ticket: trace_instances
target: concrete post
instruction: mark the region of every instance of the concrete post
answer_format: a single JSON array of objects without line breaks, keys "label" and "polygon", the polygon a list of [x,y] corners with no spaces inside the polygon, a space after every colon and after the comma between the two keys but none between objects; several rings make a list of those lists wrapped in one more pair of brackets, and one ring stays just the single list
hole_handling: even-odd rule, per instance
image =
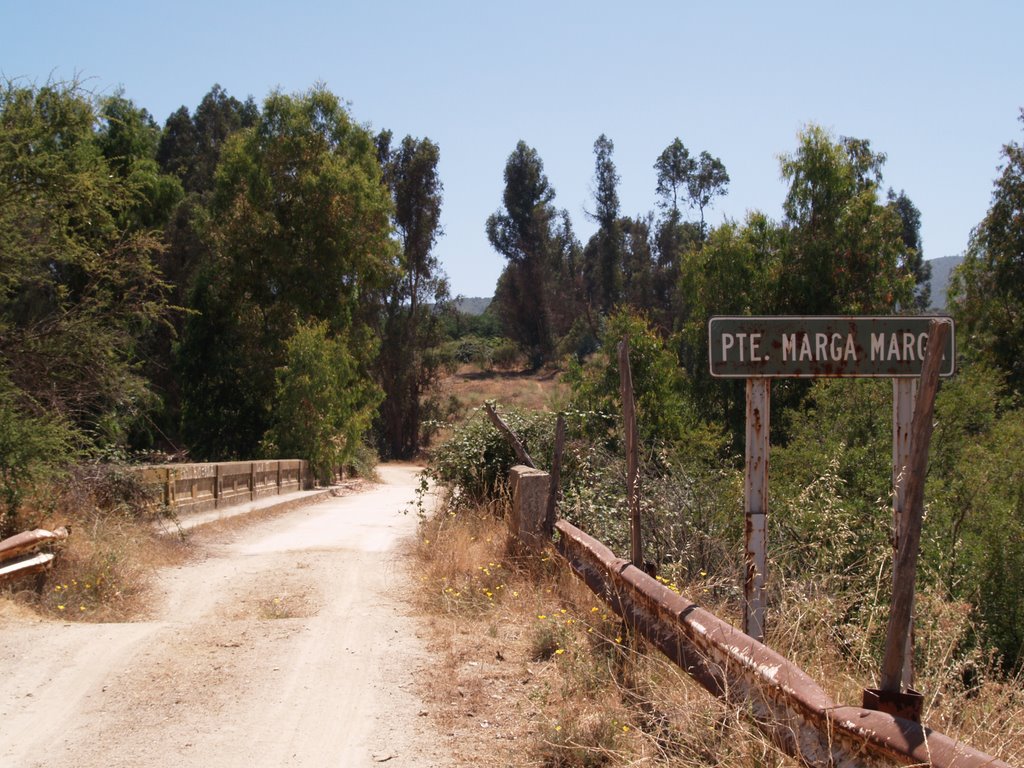
[{"label": "concrete post", "polygon": [[510,534],[528,547],[540,550],[545,544],[544,526],[550,481],[548,473],[522,465],[515,465],[510,472],[512,495],[512,508],[508,522]]}]

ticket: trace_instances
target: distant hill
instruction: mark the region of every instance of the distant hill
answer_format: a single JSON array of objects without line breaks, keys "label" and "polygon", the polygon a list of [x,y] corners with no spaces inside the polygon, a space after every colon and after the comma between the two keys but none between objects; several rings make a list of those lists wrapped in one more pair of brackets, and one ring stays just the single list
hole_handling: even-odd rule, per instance
[{"label": "distant hill", "polygon": [[928,260],[932,268],[931,285],[931,309],[945,310],[947,306],[947,290],[952,270],[962,262],[962,256],[949,256]]},{"label": "distant hill", "polygon": [[[962,262],[963,256],[948,256],[927,260],[932,267],[931,286],[931,310],[944,311],[947,303],[946,298],[948,284],[952,270]],[[492,297],[460,297],[454,303],[457,310],[467,315],[478,316],[484,313],[492,301]]]},{"label": "distant hill", "polygon": [[483,314],[491,303],[492,298],[474,297],[460,297],[454,302],[455,306],[458,311],[468,315],[478,316]]}]

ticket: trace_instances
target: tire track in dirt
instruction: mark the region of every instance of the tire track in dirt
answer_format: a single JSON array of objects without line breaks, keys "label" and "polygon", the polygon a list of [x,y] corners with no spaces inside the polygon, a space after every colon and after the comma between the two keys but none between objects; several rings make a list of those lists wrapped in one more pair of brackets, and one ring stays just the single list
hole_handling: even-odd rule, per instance
[{"label": "tire track in dirt", "polygon": [[286,766],[445,766],[444,748],[430,731],[416,689],[417,673],[430,662],[402,596],[408,580],[396,553],[400,541],[415,531],[416,517],[403,511],[414,496],[416,469],[387,465],[381,469],[384,482],[363,493],[318,503],[239,531],[198,535],[198,544],[208,552],[203,560],[163,572],[160,584],[166,598],[156,620],[134,624],[98,625],[16,621],[0,626],[0,661],[7,672],[0,680],[0,764],[6,768],[148,766],[154,768]]}]

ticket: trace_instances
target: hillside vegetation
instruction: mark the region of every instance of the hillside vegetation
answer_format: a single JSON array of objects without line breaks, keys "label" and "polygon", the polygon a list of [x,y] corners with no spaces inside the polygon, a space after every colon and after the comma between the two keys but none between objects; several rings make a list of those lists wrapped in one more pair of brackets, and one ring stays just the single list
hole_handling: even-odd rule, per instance
[{"label": "hillside vegetation", "polygon": [[[466,756],[513,766],[739,766],[788,764],[788,760],[741,716],[722,705],[653,650],[635,640],[601,600],[550,559],[527,556],[510,545],[503,518],[509,494],[503,480],[514,459],[508,445],[479,410],[471,410],[433,457],[430,472],[446,486],[445,503],[436,516],[425,518],[415,548],[421,582],[420,605],[435,619],[434,646],[443,663],[429,682],[438,707],[445,709]],[[851,421],[876,434],[872,446],[819,443],[820,426],[799,426],[794,443],[774,454],[769,540],[770,602],[767,644],[803,667],[838,703],[859,704],[863,688],[877,686],[888,609],[891,554],[887,533],[892,515],[885,495],[856,499],[855,483],[887,484],[888,389],[869,382],[821,386],[817,417],[849,435]],[[936,580],[944,556],[942,534],[930,512],[922,551],[927,562],[915,620],[915,686],[925,694],[924,723],[1015,765],[1024,758],[1017,724],[1024,713],[1024,681],[995,653],[977,607],[951,597]],[[646,561],[656,565],[659,581],[739,626],[743,573],[741,473],[735,462],[692,459],[646,444],[642,487]],[[497,401],[502,414],[542,467],[550,461],[555,408],[569,420],[563,498],[558,513],[627,556],[629,541],[618,414],[577,410],[563,377],[515,373],[478,377],[466,372],[448,383],[467,402]],[[501,405],[519,389],[533,405]],[[953,384],[945,387],[940,414],[949,413]],[[597,442],[587,429],[598,429],[606,438]],[[951,433],[941,414],[937,428]]]}]

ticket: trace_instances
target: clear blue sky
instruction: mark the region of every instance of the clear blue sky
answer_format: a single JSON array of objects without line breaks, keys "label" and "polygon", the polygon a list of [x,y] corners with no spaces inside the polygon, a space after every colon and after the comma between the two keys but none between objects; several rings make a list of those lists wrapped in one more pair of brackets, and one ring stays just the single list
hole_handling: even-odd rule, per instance
[{"label": "clear blue sky", "polygon": [[785,189],[779,177],[778,154],[794,151],[798,130],[813,121],[839,134],[864,138],[886,155],[885,184],[906,192],[921,210],[926,258],[959,254],[988,207],[1003,143],[1024,139],[1017,117],[1024,102],[1024,55],[1020,46],[1024,4],[1016,0],[966,2],[877,0],[854,3],[800,2],[610,2],[400,0],[388,3],[185,0],[158,3],[0,0],[0,73],[39,83],[79,75],[99,94],[118,88],[162,123],[181,104],[192,110],[215,82],[233,96],[263,99],[271,90],[302,91],[319,81],[350,103],[354,118],[375,130],[429,137],[441,146],[445,234],[436,248],[456,294],[490,295],[504,262],[488,245],[483,223],[501,204],[504,162],[520,138],[538,150],[556,194],[556,206],[567,209],[583,242],[595,228],[583,211],[592,208],[593,142],[603,132],[614,141],[623,214],[641,214],[655,208],[653,161],[676,136],[693,152],[705,150],[723,159],[732,179],[729,195],[709,212],[713,225],[755,209],[779,218]]}]

